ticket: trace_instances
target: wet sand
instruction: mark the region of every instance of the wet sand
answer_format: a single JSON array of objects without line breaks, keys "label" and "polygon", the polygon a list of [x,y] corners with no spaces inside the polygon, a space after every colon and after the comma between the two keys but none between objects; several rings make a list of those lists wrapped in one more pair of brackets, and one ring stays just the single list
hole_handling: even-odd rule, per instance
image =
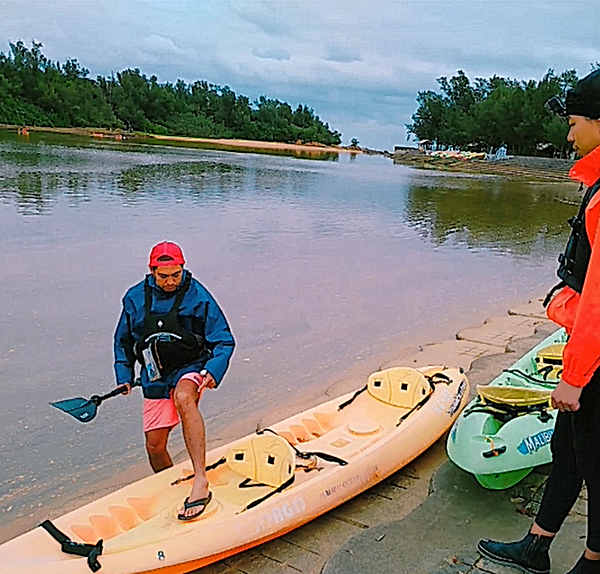
[{"label": "wet sand", "polygon": [[[101,128],[65,128],[29,126],[25,130],[32,132],[44,132],[60,134],[85,136],[99,139],[132,140],[154,140],[167,143],[202,144],[215,149],[236,150],[253,150],[265,152],[271,151],[276,152],[280,151],[299,152],[307,154],[338,153],[362,153],[361,148],[352,148],[340,146],[329,146],[315,142],[307,143],[287,143],[252,140],[200,138],[193,137],[160,135],[138,132],[126,132],[122,130],[112,130]],[[0,129],[22,132],[23,127],[15,125],[0,124]]]}]

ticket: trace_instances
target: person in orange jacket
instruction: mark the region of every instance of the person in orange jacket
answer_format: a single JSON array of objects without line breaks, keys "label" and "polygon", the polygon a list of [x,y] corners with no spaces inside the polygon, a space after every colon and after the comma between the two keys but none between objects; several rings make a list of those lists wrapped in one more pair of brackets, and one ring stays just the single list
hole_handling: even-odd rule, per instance
[{"label": "person in orange jacket", "polygon": [[505,543],[485,539],[478,542],[478,552],[488,559],[533,574],[550,574],[550,545],[577,499],[584,483],[587,487],[588,509],[586,548],[582,556],[568,574],[600,574],[600,194],[600,70],[596,70],[578,82],[574,89],[568,92],[564,112],[570,125],[567,139],[581,158],[570,171],[571,177],[587,187],[579,212],[570,222],[572,229],[565,251],[559,258],[558,275],[562,282],[548,295],[561,288],[548,305],[547,316],[564,328],[569,336],[563,355],[563,370],[560,381],[552,394],[552,405],[559,410],[552,440],[553,464],[536,519],[526,536],[521,541]]}]

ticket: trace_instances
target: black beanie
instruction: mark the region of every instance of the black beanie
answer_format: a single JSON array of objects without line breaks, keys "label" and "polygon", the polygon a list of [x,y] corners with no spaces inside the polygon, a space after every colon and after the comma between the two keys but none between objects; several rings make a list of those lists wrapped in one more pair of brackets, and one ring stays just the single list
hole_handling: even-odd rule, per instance
[{"label": "black beanie", "polygon": [[600,70],[596,70],[588,75],[577,83],[574,89],[568,91],[566,98],[566,115],[575,115],[587,117],[593,119],[600,119]]}]

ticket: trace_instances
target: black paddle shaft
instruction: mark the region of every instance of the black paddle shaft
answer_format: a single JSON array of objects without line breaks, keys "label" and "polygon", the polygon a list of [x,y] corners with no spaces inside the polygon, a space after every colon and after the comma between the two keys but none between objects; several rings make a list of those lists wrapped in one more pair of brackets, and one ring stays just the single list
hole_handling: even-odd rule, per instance
[{"label": "black paddle shaft", "polygon": [[[98,406],[105,400],[119,395],[125,393],[128,388],[124,385],[120,385],[108,393],[101,395],[95,395],[91,396],[89,400]],[[131,386],[135,386],[135,382],[134,384]]]}]

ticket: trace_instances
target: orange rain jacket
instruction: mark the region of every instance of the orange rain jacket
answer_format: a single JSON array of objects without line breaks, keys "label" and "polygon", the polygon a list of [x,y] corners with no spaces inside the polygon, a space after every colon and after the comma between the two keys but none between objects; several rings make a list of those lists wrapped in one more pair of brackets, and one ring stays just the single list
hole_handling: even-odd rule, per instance
[{"label": "orange rain jacket", "polygon": [[[548,306],[547,314],[550,319],[564,328],[570,336],[563,353],[563,368],[562,379],[573,387],[584,387],[590,380],[595,372],[600,366],[600,192],[596,192],[585,211],[585,227],[591,248],[591,255],[581,295],[566,285],[553,299]],[[570,174],[572,178],[590,187],[600,180],[600,145],[573,165]]]}]

